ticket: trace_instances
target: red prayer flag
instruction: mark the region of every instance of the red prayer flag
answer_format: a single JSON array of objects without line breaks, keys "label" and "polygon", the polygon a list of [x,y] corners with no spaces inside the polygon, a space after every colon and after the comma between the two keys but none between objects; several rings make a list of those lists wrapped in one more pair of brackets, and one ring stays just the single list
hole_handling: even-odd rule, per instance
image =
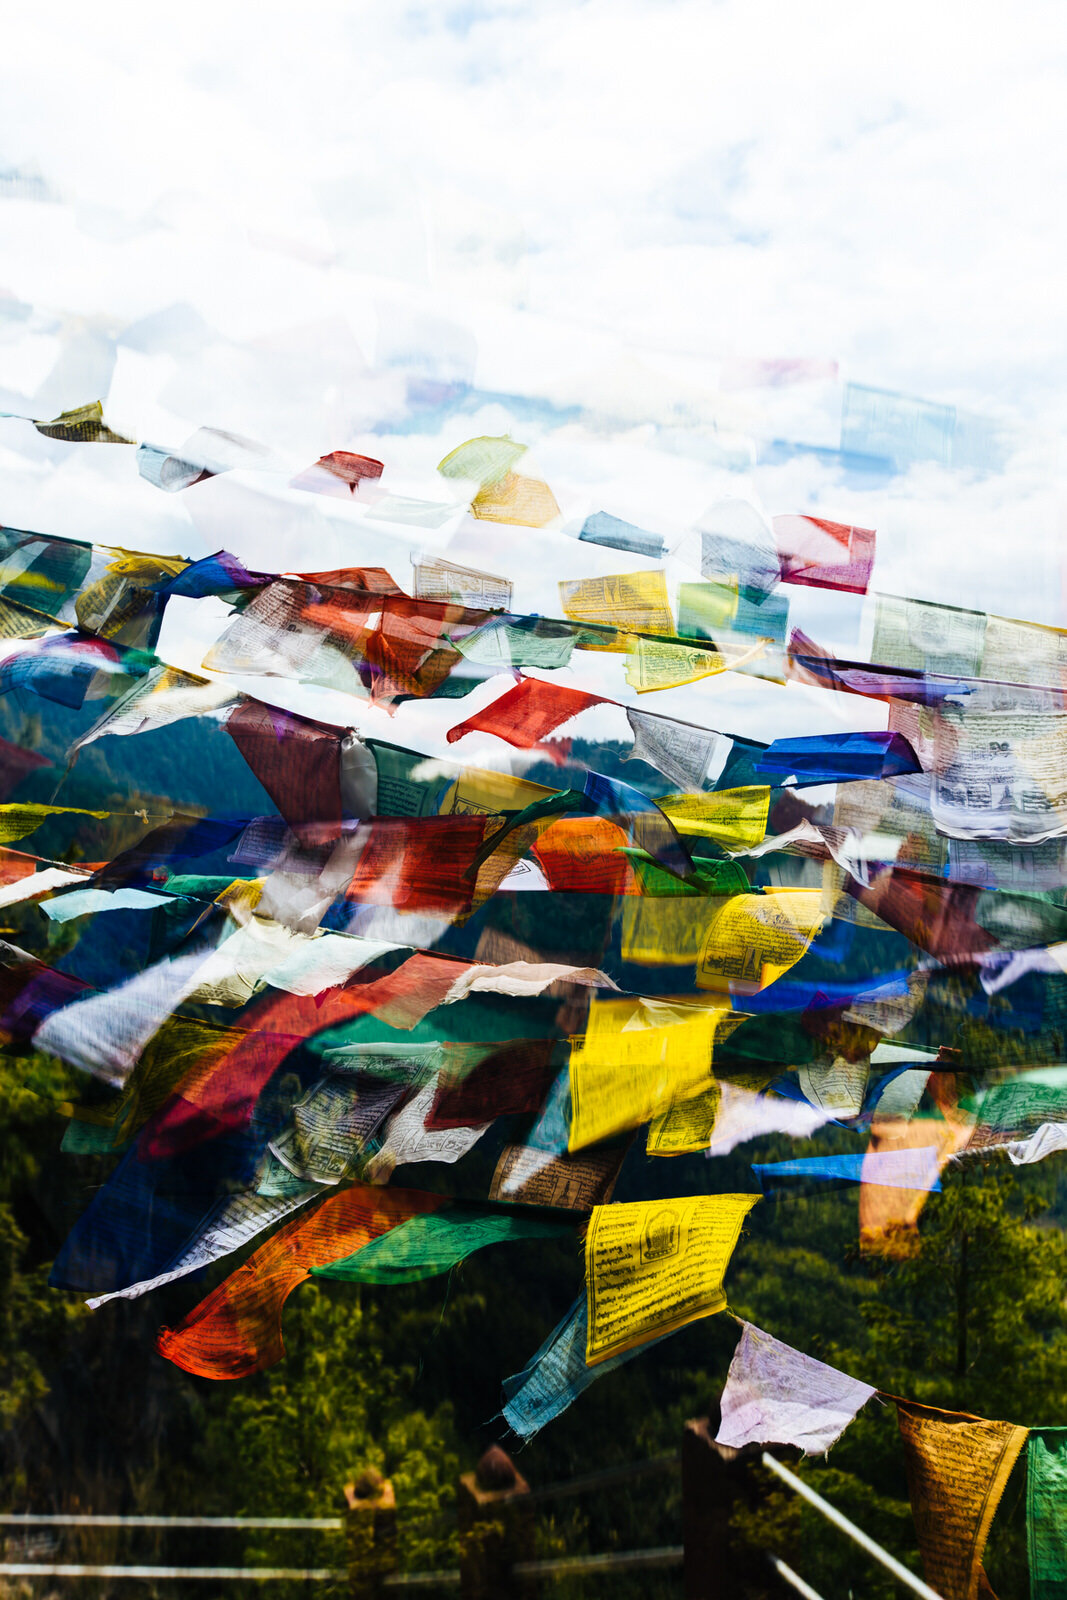
[{"label": "red prayer flag", "polygon": [[533,678],[525,678],[481,711],[448,730],[447,741],[452,743],[473,731],[489,732],[520,748],[533,748],[551,731],[590,706],[605,703],[602,696]]},{"label": "red prayer flag", "polygon": [[475,876],[466,876],[485,838],[487,819],[483,814],[424,818],[377,818],[360,830],[360,837],[366,839],[345,898],[369,904],[394,906],[397,910],[447,913],[458,916],[470,909],[475,885]]},{"label": "red prayer flag", "polygon": [[196,1068],[187,1076],[178,1094],[167,1103],[144,1138],[144,1154],[150,1158],[164,1157],[248,1123],[260,1094],[283,1060],[312,1035],[358,1015],[373,1014],[394,1028],[410,1029],[444,1000],[453,983],[469,964],[417,952],[392,972],[366,981],[359,973],[348,984],[315,997],[273,993],[246,1018],[247,1029],[232,1048],[201,1075]]},{"label": "red prayer flag", "polygon": [[876,530],[846,525],[819,518],[792,514],[773,517],[773,526],[784,581],[802,585],[832,588],[862,594],[867,592],[876,549]]},{"label": "red prayer flag", "polygon": [[545,1038],[512,1042],[498,1048],[465,1077],[453,1083],[443,1079],[424,1123],[428,1129],[474,1127],[502,1116],[528,1114],[540,1109],[549,1090],[554,1073],[552,1062],[554,1039]]},{"label": "red prayer flag", "polygon": [[846,886],[848,893],[872,910],[881,920],[904,934],[916,945],[946,964],[965,964],[974,960],[975,956],[999,946],[996,936],[978,923],[975,912],[982,891],[978,886],[945,880],[909,867],[895,866],[875,874],[867,887],[850,878]]},{"label": "red prayer flag", "polygon": [[242,701],[229,716],[225,728],[281,814],[299,836],[306,825],[313,827],[315,843],[340,837],[342,816],[340,769],[341,731],[250,699]]}]

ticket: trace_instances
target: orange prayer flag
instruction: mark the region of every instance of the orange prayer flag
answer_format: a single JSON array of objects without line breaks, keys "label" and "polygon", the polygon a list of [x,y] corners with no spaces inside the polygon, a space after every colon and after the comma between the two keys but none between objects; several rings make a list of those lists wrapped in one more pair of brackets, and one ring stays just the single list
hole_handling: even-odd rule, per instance
[{"label": "orange prayer flag", "polygon": [[[866,1155],[936,1147],[938,1169],[942,1171],[952,1157],[966,1146],[974,1129],[975,1114],[959,1101],[966,1085],[959,1074],[939,1071],[930,1075],[928,1091],[941,1115],[904,1117],[874,1113]],[[930,1194],[927,1188],[912,1189],[883,1185],[864,1176],[860,1185],[859,1214],[861,1252],[901,1260],[919,1251],[918,1218]]]},{"label": "orange prayer flag", "polygon": [[992,1520],[1014,1464],[1027,1437],[1028,1429],[1002,1421],[990,1421],[965,1413],[948,1412],[896,1398],[899,1428],[905,1451],[910,1499],[926,1580],[946,1600],[977,1600],[983,1580],[982,1557]]},{"label": "orange prayer flag", "polygon": [[281,1314],[289,1294],[309,1275],[310,1269],[345,1257],[414,1215],[431,1212],[447,1202],[443,1197],[421,1192],[356,1185],[286,1224],[190,1312],[176,1328],[162,1328],[155,1347],[168,1359],[194,1375],[217,1379],[235,1379],[265,1369],[285,1357]]},{"label": "orange prayer flag", "polygon": [[620,852],[630,843],[627,833],[617,824],[604,817],[559,818],[539,838],[533,852],[551,889],[558,892],[593,894],[640,894],[634,871],[627,857]]}]

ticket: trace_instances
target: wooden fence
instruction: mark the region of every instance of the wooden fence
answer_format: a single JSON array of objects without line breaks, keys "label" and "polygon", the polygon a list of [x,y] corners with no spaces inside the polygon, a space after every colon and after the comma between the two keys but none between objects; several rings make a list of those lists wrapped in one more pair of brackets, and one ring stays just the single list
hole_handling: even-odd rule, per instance
[{"label": "wooden fence", "polygon": [[[23,1530],[23,1540],[38,1538],[49,1528],[253,1530],[346,1534],[346,1567],[200,1566],[81,1564],[49,1561],[47,1547],[39,1547],[43,1559],[0,1562],[0,1578],[247,1582],[318,1582],[346,1588],[353,1600],[381,1600],[399,1590],[459,1590],[460,1600],[533,1600],[559,1578],[581,1578],[599,1584],[603,1577],[679,1568],[684,1600],[782,1600],[795,1594],[820,1600],[818,1593],[777,1554],[739,1543],[731,1525],[738,1505],[756,1506],[775,1480],[805,1500],[870,1559],[885,1567],[902,1587],[926,1600],[941,1600],[937,1594],[809,1486],[776,1456],[753,1446],[739,1452],[715,1443],[707,1418],[685,1424],[680,1452],[618,1466],[533,1489],[503,1449],[491,1446],[474,1470],[458,1480],[455,1512],[460,1565],[438,1571],[400,1570],[397,1501],[391,1482],[372,1469],[345,1487],[346,1512],[340,1518],[130,1516],[71,1513],[0,1513],[0,1527]],[[681,1470],[681,1544],[540,1559],[535,1556],[537,1506]]]}]

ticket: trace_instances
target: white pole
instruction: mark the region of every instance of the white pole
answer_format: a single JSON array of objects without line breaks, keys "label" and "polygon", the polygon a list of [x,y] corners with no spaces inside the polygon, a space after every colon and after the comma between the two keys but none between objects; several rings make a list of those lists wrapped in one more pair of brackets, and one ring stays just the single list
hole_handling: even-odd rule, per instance
[{"label": "white pole", "polygon": [[885,1567],[902,1583],[925,1600],[942,1600],[941,1596],[898,1561],[774,1457],[764,1451],[761,1459],[763,1465],[771,1470],[794,1491],[820,1511],[829,1521],[854,1540],[862,1548]]},{"label": "white pole", "polygon": [[344,1529],[342,1518],[230,1517],[200,1517],[129,1515],[0,1513],[0,1526],[36,1527],[54,1526],[103,1527],[147,1527],[310,1530],[337,1531]]},{"label": "white pole", "polygon": [[770,1561],[784,1581],[793,1587],[806,1600],[822,1600],[821,1596],[787,1564],[776,1557],[772,1555]]},{"label": "white pole", "polygon": [[233,1568],[95,1565],[27,1563],[0,1563],[0,1575],[29,1578],[42,1577],[160,1579],[184,1579],[222,1581],[239,1580],[294,1581],[303,1580],[336,1582],[346,1580],[349,1575],[347,1569],[299,1569],[243,1567]]}]

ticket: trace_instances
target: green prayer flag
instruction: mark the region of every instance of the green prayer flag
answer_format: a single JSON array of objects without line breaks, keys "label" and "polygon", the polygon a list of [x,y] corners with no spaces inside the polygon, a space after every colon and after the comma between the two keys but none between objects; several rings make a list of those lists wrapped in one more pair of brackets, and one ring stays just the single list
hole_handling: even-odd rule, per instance
[{"label": "green prayer flag", "polygon": [[430,816],[436,814],[441,796],[449,783],[439,776],[427,780],[416,775],[419,769],[427,767],[427,758],[422,754],[372,739],[365,741],[373,754],[377,772],[377,796],[376,815],[381,816]]},{"label": "green prayer flag", "polygon": [[437,1212],[415,1216],[346,1257],[312,1270],[314,1276],[380,1284],[412,1283],[446,1272],[477,1250],[495,1243],[534,1238],[559,1237],[574,1233],[575,1221],[514,1214],[456,1203]]},{"label": "green prayer flag", "polygon": [[468,660],[487,667],[506,668],[511,666],[555,669],[568,666],[575,645],[576,630],[568,625],[553,623],[543,624],[545,631],[511,625],[498,621],[492,621],[464,637],[452,637],[451,642]]},{"label": "green prayer flag", "polygon": [[169,894],[188,897],[213,900],[237,881],[234,874],[213,875],[195,874],[171,874],[166,881],[166,889]]},{"label": "green prayer flag", "polygon": [[723,896],[752,892],[752,886],[743,868],[736,862],[694,857],[694,870],[689,880],[683,880],[665,868],[648,852],[639,848],[618,846],[615,850],[627,858],[634,867],[642,895],[660,898]]},{"label": "green prayer flag", "polygon": [[977,1114],[979,1126],[1022,1135],[1034,1131],[1042,1124],[1067,1121],[1067,1068],[1048,1067],[1032,1072],[1025,1072],[1010,1080],[988,1087],[980,1101]]},{"label": "green prayer flag", "polygon": [[1067,1427],[1033,1429],[1029,1437],[1027,1453],[1027,1533],[1031,1600],[1067,1600]]}]

